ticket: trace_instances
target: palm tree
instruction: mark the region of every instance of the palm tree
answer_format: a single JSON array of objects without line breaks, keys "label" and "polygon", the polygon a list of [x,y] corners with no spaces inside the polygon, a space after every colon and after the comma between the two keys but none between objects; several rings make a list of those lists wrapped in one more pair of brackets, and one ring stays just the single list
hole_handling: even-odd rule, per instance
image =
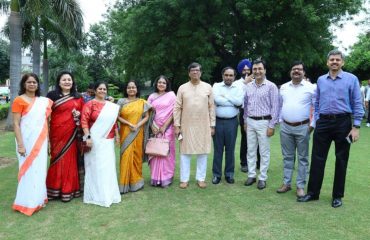
[{"label": "palm tree", "polygon": [[[9,73],[10,79],[10,83],[11,105],[14,99],[18,94],[19,88],[19,84],[21,77],[21,67],[22,33],[22,27],[21,8],[24,4],[26,0],[13,0],[9,1],[1,0],[0,3],[0,9],[4,12],[8,12],[10,7],[10,14],[8,19],[9,23],[9,28],[10,50],[9,54],[10,56],[10,69]],[[6,129],[10,130],[13,128],[12,121],[12,115],[10,110],[9,112],[6,124]]]},{"label": "palm tree", "polygon": [[[34,50],[33,61],[36,63],[33,68],[36,73],[39,73],[40,65],[40,31],[41,23],[45,23],[45,26],[53,26],[53,24],[47,24],[49,19],[54,19],[50,22],[59,23],[59,29],[65,29],[64,33],[75,31],[74,35],[78,37],[82,35],[82,29],[83,23],[82,12],[78,3],[74,0],[36,0],[32,1],[20,0],[13,0],[9,1],[5,0],[0,0],[0,9],[7,13],[10,7],[11,12],[9,16],[10,61],[10,78],[11,104],[12,104],[14,97],[17,96],[19,89],[19,83],[21,76],[21,68],[22,30],[23,24],[30,26],[34,29],[34,33],[33,52]],[[48,76],[47,59],[47,42],[48,38],[44,38],[44,58],[46,59],[46,63],[44,69],[47,77]],[[13,129],[12,122],[12,116],[11,111],[9,111],[5,129],[11,130]],[[44,84],[44,85],[47,90],[48,82],[48,78]],[[42,30],[46,33],[46,27]],[[45,36],[49,36],[48,34],[44,34]]]}]

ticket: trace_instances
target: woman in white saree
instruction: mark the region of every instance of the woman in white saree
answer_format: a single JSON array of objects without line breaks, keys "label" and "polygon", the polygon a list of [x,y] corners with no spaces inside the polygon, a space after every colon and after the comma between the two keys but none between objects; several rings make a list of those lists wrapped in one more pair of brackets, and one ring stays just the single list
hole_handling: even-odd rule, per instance
[{"label": "woman in white saree", "polygon": [[116,167],[116,161],[114,147],[114,137],[116,134],[116,141],[120,142],[116,123],[119,107],[115,104],[105,100],[108,85],[104,83],[99,83],[95,85],[95,98],[84,105],[81,118],[81,123],[84,133],[84,139],[89,147],[91,147],[91,151],[85,154],[85,182],[83,202],[108,207],[113,203],[120,203],[121,197],[118,186]]},{"label": "woman in white saree", "polygon": [[29,216],[43,207],[47,203],[46,180],[48,152],[48,118],[51,112],[51,107],[53,102],[49,99],[44,97],[40,97],[40,93],[39,80],[36,74],[26,74],[21,78],[19,96],[15,98],[12,107],[14,129],[16,140],[17,155],[19,162],[18,185],[16,196],[13,206],[13,209]]}]

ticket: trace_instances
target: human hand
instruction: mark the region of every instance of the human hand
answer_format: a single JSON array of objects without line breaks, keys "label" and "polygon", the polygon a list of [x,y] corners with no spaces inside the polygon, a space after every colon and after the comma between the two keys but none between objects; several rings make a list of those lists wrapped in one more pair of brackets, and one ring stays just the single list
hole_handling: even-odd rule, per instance
[{"label": "human hand", "polygon": [[108,96],[107,99],[109,101],[113,103],[114,103],[114,98],[112,96]]},{"label": "human hand", "polygon": [[176,126],[175,127],[175,134],[177,138],[181,132],[181,131],[180,127]]},{"label": "human hand", "polygon": [[267,133],[266,133],[268,137],[270,137],[274,135],[274,129],[272,128],[268,128],[267,131]]},{"label": "human hand", "polygon": [[87,139],[86,141],[86,145],[91,148],[93,144],[92,139]]},{"label": "human hand", "polygon": [[81,114],[80,111],[79,111],[75,109],[73,109],[72,112],[72,114],[74,118],[78,118],[80,115]]},{"label": "human hand", "polygon": [[211,127],[211,135],[212,137],[215,133],[215,127]]},{"label": "human hand", "polygon": [[153,125],[151,125],[151,129],[154,135],[155,133],[155,135],[158,134],[159,130],[158,128]]},{"label": "human hand", "polygon": [[352,141],[354,142],[358,141],[360,136],[359,135],[359,129],[354,127],[353,126],[350,132],[347,136],[351,135],[352,137]]},{"label": "human hand", "polygon": [[137,125],[132,125],[131,123],[130,128],[130,130],[133,132],[137,131]]},{"label": "human hand", "polygon": [[22,145],[18,145],[18,149],[17,150],[19,154],[23,157],[27,156],[26,155],[26,150],[24,146]]}]

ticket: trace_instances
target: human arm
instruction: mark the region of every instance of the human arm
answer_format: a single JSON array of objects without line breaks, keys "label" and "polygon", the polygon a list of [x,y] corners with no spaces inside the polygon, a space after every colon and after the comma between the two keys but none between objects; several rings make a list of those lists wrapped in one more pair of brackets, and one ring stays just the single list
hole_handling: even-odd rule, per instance
[{"label": "human arm", "polygon": [[269,124],[267,132],[267,136],[270,137],[274,135],[274,129],[276,124],[277,124],[279,116],[279,95],[277,86],[274,83],[270,88],[270,97],[271,115],[271,119],[269,122]]},{"label": "human arm", "polygon": [[13,112],[13,125],[15,136],[17,143],[17,151],[20,155],[24,157],[26,154],[26,150],[23,142],[20,125],[21,115],[21,113],[15,112]]},{"label": "human arm", "polygon": [[210,91],[208,99],[208,105],[209,117],[210,121],[211,135],[213,136],[215,132],[216,119],[215,110],[214,98],[212,88],[210,88]]},{"label": "human arm", "polygon": [[177,138],[181,131],[181,119],[183,102],[182,99],[182,87],[180,86],[177,93],[175,105],[174,106],[173,117],[175,129],[175,134]]}]

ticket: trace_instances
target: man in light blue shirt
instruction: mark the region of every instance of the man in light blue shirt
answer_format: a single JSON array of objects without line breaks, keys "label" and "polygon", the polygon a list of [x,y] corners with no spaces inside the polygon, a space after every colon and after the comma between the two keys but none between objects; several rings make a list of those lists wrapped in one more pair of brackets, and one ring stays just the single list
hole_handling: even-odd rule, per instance
[{"label": "man in light blue shirt", "polygon": [[310,173],[307,194],[303,197],[296,199],[300,202],[306,202],[319,199],[320,192],[323,180],[325,167],[329,149],[332,141],[335,141],[335,151],[336,157],[334,183],[332,194],[332,207],[336,208],[342,206],[342,197],[344,197],[345,181],[347,167],[350,148],[350,143],[358,141],[360,124],[364,113],[361,97],[360,87],[356,76],[341,69],[344,64],[344,56],[339,50],[332,50],[327,57],[327,65],[330,72],[318,78],[317,85],[317,89],[314,116],[316,122],[316,126],[313,137],[313,143]]},{"label": "man in light blue shirt", "polygon": [[216,121],[215,134],[213,137],[214,146],[213,171],[213,176],[212,183],[216,184],[220,183],[222,174],[222,161],[224,149],[225,147],[225,168],[224,172],[226,181],[230,184],[234,183],[235,152],[235,144],[237,135],[238,121],[237,117],[239,112],[239,108],[243,102],[243,90],[233,84],[235,77],[235,70],[230,67],[226,67],[222,71],[223,82],[217,83],[214,84],[213,89],[214,99],[216,107]]}]

